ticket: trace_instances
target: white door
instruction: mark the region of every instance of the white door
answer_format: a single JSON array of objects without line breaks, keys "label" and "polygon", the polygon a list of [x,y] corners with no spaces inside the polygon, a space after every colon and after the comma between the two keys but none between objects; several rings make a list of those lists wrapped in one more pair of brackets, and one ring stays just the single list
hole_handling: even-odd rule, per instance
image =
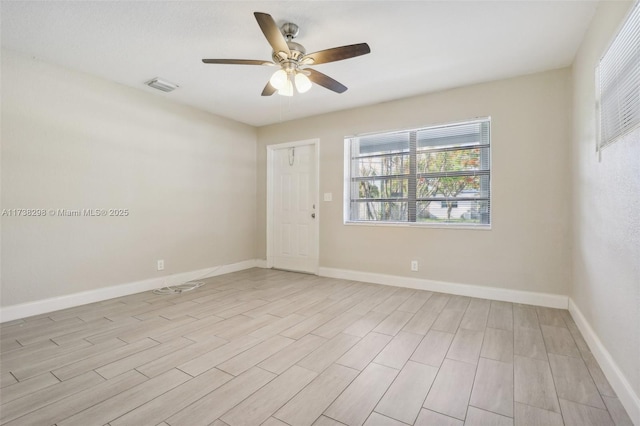
[{"label": "white door", "polygon": [[269,197],[271,212],[269,239],[269,263],[273,268],[313,273],[317,273],[318,263],[318,231],[316,152],[317,144],[288,144],[284,147],[280,146],[270,147],[270,173],[271,181]]}]

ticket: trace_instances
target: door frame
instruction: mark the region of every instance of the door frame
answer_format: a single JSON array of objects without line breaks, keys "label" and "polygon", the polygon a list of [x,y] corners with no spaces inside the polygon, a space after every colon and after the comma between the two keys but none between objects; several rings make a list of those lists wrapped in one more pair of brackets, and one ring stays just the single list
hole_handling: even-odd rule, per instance
[{"label": "door frame", "polygon": [[273,183],[275,151],[282,149],[292,148],[312,145],[315,159],[315,185],[313,189],[315,192],[314,201],[316,208],[316,217],[314,221],[315,242],[316,264],[313,273],[317,276],[319,267],[319,222],[320,218],[319,193],[319,146],[320,142],[319,138],[282,143],[267,146],[267,223],[267,268],[273,268],[273,220],[274,222],[273,206],[274,192],[273,194],[274,181]]}]

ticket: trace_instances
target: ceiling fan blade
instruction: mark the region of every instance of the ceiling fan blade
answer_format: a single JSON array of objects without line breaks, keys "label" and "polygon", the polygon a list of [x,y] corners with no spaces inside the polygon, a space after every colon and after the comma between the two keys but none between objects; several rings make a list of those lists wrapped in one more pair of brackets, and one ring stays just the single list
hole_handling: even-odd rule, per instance
[{"label": "ceiling fan blade", "polygon": [[272,86],[270,82],[267,82],[267,83],[263,90],[261,94],[261,96],[270,96],[274,94],[277,90],[276,88]]},{"label": "ceiling fan blade", "polygon": [[308,78],[313,82],[337,93],[344,93],[348,88],[330,77],[324,74],[309,68],[303,70],[309,73]]},{"label": "ceiling fan blade", "polygon": [[283,52],[288,56],[291,54],[290,50],[283,35],[270,14],[259,12],[254,12],[254,15],[265,37],[276,53]]},{"label": "ceiling fan blade", "polygon": [[306,64],[319,64],[343,60],[346,59],[363,55],[370,53],[370,48],[367,43],[361,43],[357,44],[349,45],[323,50],[306,55],[301,59],[301,63]]},{"label": "ceiling fan blade", "polygon": [[255,60],[233,59],[202,59],[202,62],[208,64],[225,64],[248,65],[266,65],[270,66],[275,65],[273,62],[262,60]]}]

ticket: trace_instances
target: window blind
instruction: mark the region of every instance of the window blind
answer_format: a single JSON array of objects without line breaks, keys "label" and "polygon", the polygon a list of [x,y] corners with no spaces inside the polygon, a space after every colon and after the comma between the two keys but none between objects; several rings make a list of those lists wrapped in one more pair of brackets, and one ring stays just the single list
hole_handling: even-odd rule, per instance
[{"label": "window blind", "polygon": [[598,149],[603,148],[640,125],[640,2],[636,2],[627,19],[600,61],[598,68],[599,128]]}]

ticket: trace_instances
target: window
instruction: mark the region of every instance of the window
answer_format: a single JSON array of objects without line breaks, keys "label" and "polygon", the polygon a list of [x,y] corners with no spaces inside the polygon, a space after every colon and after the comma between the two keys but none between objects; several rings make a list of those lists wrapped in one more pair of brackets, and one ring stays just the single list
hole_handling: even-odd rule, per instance
[{"label": "window", "polygon": [[472,121],[396,132],[372,134],[345,139],[346,179],[345,222],[382,223],[410,223],[443,225],[490,226],[490,119]]},{"label": "window", "polygon": [[598,100],[597,104],[599,115],[598,149],[605,147],[639,126],[640,120],[640,2],[636,2],[627,19],[600,61],[597,71],[597,94]]}]

